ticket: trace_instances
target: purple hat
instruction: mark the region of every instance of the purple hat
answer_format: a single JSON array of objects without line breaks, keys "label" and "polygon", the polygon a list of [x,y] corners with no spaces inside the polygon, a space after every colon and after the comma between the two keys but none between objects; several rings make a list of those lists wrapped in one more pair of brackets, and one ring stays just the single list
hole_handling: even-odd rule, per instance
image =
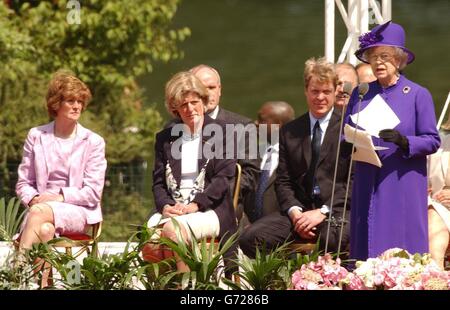
[{"label": "purple hat", "polygon": [[388,46],[397,47],[401,49],[407,53],[408,57],[407,64],[413,62],[415,58],[414,54],[404,46],[405,44],[405,32],[403,28],[398,24],[397,24],[390,21],[386,23],[375,27],[369,32],[364,34],[359,37],[360,45],[360,49],[355,52],[356,57],[363,62],[369,63],[363,56],[364,52],[370,48],[378,46]]}]

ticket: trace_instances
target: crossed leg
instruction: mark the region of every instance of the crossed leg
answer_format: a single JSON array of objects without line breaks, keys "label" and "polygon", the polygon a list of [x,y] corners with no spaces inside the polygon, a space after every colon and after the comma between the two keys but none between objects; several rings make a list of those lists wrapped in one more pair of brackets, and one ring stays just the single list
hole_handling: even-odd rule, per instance
[{"label": "crossed leg", "polygon": [[[32,248],[32,245],[36,243],[47,242],[53,238],[55,233],[54,216],[51,207],[44,203],[36,204],[30,207],[24,229],[21,234],[19,246],[19,251],[21,251]],[[49,281],[49,277],[51,270],[51,266],[40,259],[37,259],[36,264],[36,272],[43,268],[43,271],[41,283],[41,287],[46,287]]]}]

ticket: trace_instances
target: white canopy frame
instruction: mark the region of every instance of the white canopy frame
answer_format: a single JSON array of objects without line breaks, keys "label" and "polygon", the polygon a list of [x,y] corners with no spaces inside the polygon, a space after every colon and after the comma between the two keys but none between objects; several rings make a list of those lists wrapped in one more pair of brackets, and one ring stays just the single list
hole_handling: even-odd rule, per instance
[{"label": "white canopy frame", "polygon": [[337,7],[347,29],[347,37],[338,58],[338,63],[346,61],[356,66],[358,60],[354,55],[359,45],[358,37],[362,34],[369,31],[369,24],[381,24],[392,19],[392,5],[391,0],[376,0],[347,0],[347,9],[344,5],[342,0],[325,0],[325,56],[328,61],[335,63],[335,8]]}]

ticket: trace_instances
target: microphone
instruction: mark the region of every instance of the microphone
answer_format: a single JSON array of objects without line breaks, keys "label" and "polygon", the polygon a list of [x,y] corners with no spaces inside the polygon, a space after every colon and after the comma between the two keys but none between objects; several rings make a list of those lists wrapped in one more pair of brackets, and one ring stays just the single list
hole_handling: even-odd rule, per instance
[{"label": "microphone", "polygon": [[346,96],[350,96],[352,92],[353,88],[351,83],[349,82],[344,82],[343,88],[343,92]]},{"label": "microphone", "polygon": [[362,99],[367,92],[368,92],[369,88],[369,84],[364,82],[364,83],[359,84],[358,89],[359,99],[362,100]]}]

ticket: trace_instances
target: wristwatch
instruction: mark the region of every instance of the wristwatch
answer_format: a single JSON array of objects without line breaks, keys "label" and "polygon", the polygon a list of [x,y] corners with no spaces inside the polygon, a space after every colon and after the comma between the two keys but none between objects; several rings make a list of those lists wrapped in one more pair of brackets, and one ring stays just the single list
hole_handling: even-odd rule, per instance
[{"label": "wristwatch", "polygon": [[330,211],[329,207],[326,205],[322,205],[322,207],[320,209],[320,213],[325,214],[323,215],[328,215]]}]

